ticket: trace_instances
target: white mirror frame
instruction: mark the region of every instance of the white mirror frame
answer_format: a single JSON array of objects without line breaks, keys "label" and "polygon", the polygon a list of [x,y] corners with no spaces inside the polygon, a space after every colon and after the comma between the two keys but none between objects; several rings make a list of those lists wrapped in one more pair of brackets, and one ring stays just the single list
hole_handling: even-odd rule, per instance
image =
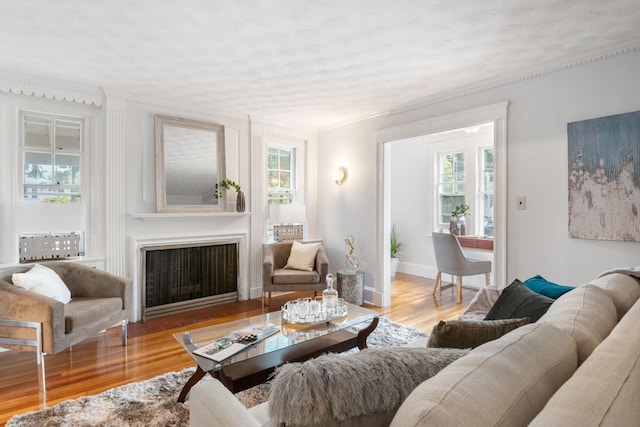
[{"label": "white mirror frame", "polygon": [[[225,196],[218,198],[214,196],[215,185],[226,178],[225,161],[225,149],[224,126],[216,123],[193,120],[160,115],[155,115],[155,124],[156,164],[156,197],[158,213],[200,213],[225,212]],[[207,177],[202,185],[210,189],[211,196],[217,202],[213,203],[175,203],[168,201],[167,192],[167,179],[166,172],[168,168],[167,162],[176,161],[175,156],[166,156],[167,148],[165,137],[165,126],[183,128],[188,131],[199,131],[210,132],[215,136],[216,146],[211,149],[215,150],[216,165],[210,165],[216,168],[215,177],[211,180]],[[191,185],[196,185],[198,181],[191,179]],[[190,157],[202,158],[190,152]],[[184,146],[184,150],[194,149]],[[183,165],[179,167],[189,167],[189,165]],[[192,165],[193,170],[197,165]]]}]

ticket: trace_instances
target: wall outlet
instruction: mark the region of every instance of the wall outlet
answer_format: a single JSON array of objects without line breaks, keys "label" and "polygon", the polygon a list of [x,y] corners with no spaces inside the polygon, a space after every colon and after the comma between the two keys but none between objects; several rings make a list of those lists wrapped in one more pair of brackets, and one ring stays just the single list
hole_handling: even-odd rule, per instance
[{"label": "wall outlet", "polygon": [[518,196],[516,199],[516,205],[517,210],[526,210],[526,197],[522,196]]}]

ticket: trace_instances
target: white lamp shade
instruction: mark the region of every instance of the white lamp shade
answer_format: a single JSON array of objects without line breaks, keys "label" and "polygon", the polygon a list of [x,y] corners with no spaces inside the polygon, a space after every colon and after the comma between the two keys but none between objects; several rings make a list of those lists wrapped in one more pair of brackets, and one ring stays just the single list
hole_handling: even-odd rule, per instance
[{"label": "white lamp shade", "polygon": [[283,224],[306,223],[306,206],[303,204],[272,204],[269,208],[269,218],[272,224]]}]

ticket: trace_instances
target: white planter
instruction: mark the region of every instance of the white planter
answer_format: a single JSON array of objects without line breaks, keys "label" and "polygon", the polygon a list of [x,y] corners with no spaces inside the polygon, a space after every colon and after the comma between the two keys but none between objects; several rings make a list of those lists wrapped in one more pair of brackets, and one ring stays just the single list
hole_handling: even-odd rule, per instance
[{"label": "white planter", "polygon": [[390,275],[391,277],[395,277],[397,270],[399,262],[399,259],[397,258],[391,258],[390,267]]}]

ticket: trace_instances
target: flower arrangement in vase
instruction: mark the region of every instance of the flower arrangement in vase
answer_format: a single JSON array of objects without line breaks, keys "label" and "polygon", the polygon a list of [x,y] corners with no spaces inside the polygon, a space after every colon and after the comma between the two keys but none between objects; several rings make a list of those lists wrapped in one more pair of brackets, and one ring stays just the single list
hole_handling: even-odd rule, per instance
[{"label": "flower arrangement in vase", "polygon": [[465,215],[469,214],[470,206],[466,204],[460,204],[455,206],[451,213],[450,230],[450,234],[461,235],[465,235],[466,233]]},{"label": "flower arrangement in vase", "polygon": [[237,195],[236,202],[236,212],[244,212],[245,208],[245,198],[244,194],[241,189],[241,186],[234,181],[229,179],[225,179],[215,184],[215,194],[218,199],[222,199],[224,195],[224,190],[228,190],[232,188],[236,191]]}]

